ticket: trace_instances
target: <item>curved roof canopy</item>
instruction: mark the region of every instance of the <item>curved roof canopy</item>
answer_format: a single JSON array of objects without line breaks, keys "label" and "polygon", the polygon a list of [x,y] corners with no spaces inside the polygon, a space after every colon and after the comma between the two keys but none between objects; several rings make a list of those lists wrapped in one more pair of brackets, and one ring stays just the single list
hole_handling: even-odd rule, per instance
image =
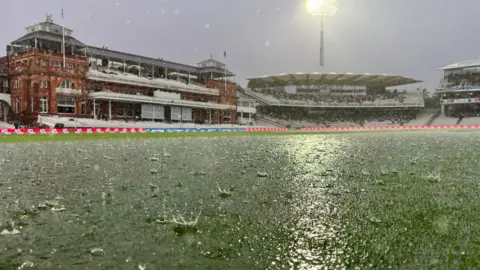
[{"label": "curved roof canopy", "polygon": [[472,60],[460,62],[454,64],[448,65],[439,69],[440,70],[444,70],[459,69],[464,68],[479,67],[480,65],[480,59],[475,59],[477,60]]},{"label": "curved roof canopy", "polygon": [[249,78],[248,88],[263,88],[266,84],[270,87],[280,87],[290,85],[353,85],[380,86],[389,87],[409,84],[422,82],[422,81],[401,76],[389,75],[384,74],[380,75],[374,75],[366,73],[362,74],[346,73],[297,73],[293,74],[281,74],[274,76],[264,76],[256,78]]}]

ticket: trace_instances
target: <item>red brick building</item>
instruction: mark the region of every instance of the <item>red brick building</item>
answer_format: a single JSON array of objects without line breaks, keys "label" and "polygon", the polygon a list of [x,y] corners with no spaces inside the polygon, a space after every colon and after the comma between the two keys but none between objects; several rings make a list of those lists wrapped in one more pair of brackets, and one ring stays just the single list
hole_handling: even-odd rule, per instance
[{"label": "red brick building", "polygon": [[33,125],[39,115],[79,118],[138,120],[147,120],[171,122],[191,122],[217,124],[226,123],[236,123],[236,84],[229,82],[225,83],[225,78],[235,75],[226,69],[225,65],[213,59],[202,62],[195,66],[185,65],[164,60],[115,51],[104,47],[87,46],[72,36],[73,31],[55,24],[49,15],[44,22],[28,27],[26,35],[12,42],[7,48],[7,56],[3,60],[8,79],[9,93],[11,97],[11,115],[13,120],[19,120],[27,125]]}]

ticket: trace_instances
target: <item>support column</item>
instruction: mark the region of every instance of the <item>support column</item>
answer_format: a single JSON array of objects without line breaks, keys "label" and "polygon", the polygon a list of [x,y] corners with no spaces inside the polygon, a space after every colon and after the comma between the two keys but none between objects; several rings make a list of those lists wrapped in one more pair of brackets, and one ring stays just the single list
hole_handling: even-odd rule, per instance
[{"label": "support column", "polygon": [[441,104],[441,115],[445,115],[445,104]]},{"label": "support column", "polygon": [[179,81],[180,75],[179,70],[177,70],[177,81]]},{"label": "support column", "polygon": [[164,79],[168,79],[168,76],[167,78],[168,74],[168,68],[165,68],[164,71]]},{"label": "support column", "polygon": [[220,110],[217,110],[217,124],[220,124]]},{"label": "support column", "polygon": [[188,74],[188,84],[190,84],[190,76],[191,76],[189,71]]},{"label": "support column", "polygon": [[248,113],[249,119],[249,124],[251,121],[251,113]]},{"label": "support column", "polygon": [[3,106],[4,114],[3,112],[4,116],[4,122],[7,122],[7,118],[8,110],[7,106]]},{"label": "support column", "polygon": [[108,107],[109,111],[109,120],[113,119],[112,118],[111,111],[111,102],[109,99],[109,105],[108,103],[109,109]]},{"label": "support column", "polygon": [[211,126],[212,122],[212,118],[211,120],[212,116],[212,110],[210,109],[208,109],[209,119],[209,123]]},{"label": "support column", "polygon": [[93,99],[93,111],[94,119],[96,120],[97,119],[96,110],[96,101],[97,100]]},{"label": "support column", "polygon": [[241,121],[237,121],[239,120],[236,121],[240,124],[243,124],[243,112],[240,112],[240,117]]}]

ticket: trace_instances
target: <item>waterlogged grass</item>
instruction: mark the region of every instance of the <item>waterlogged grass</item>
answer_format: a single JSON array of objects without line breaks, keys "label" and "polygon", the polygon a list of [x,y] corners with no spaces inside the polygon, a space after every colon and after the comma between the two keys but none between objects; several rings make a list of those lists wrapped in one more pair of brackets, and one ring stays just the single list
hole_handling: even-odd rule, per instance
[{"label": "waterlogged grass", "polygon": [[266,136],[289,135],[341,134],[354,133],[375,133],[394,132],[398,133],[419,132],[430,132],[423,130],[401,130],[397,131],[381,130],[370,130],[348,131],[310,131],[290,130],[288,131],[260,131],[238,132],[167,132],[163,133],[157,132],[133,133],[78,133],[56,134],[21,134],[0,135],[0,143],[40,142],[57,141],[71,141],[94,140],[114,140],[137,139],[151,139],[174,138],[197,137],[215,137],[238,136]]},{"label": "waterlogged grass", "polygon": [[[110,140],[109,136],[118,134],[100,134],[106,141],[84,141],[37,144],[4,144],[0,149],[0,209],[0,231],[18,229],[19,233],[0,235],[0,269],[32,262],[38,269],[186,269],[479,269],[480,242],[478,161],[480,157],[480,133],[452,132],[373,132],[375,133],[321,134],[270,137],[266,136],[233,136],[243,133],[227,133],[218,137],[210,137],[212,133],[120,134],[126,136],[148,136],[139,138],[166,138],[162,140]],[[55,137],[74,135],[93,136],[98,134],[68,134]],[[183,135],[208,136],[182,139]],[[256,135],[282,134],[270,133],[251,132]]]},{"label": "waterlogged grass", "polygon": [[308,132],[296,131],[264,132],[260,131],[258,132],[170,132],[162,133],[156,132],[134,133],[78,133],[56,134],[22,134],[0,135],[0,143],[29,142],[56,141],[71,141],[94,140],[113,140],[136,139],[151,139],[174,138],[197,137],[214,137],[237,136],[257,136],[293,134],[304,134]]},{"label": "waterlogged grass", "polygon": [[[133,133],[78,133],[56,134],[22,134],[0,135],[0,143],[32,142],[53,141],[71,141],[94,140],[113,140],[136,139],[152,139],[173,138],[218,137],[245,136],[266,136],[289,135],[304,135],[311,134],[334,133],[345,133],[349,131],[325,131],[321,132],[303,131],[260,131],[238,132],[167,132],[163,133],[157,132]],[[374,131],[354,131],[357,132],[376,132]]]}]

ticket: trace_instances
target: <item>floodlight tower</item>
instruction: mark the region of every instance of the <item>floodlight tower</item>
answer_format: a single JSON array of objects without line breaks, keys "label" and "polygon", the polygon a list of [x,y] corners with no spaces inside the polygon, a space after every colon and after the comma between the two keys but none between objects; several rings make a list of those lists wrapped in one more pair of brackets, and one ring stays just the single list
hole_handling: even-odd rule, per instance
[{"label": "floodlight tower", "polygon": [[320,17],[321,23],[320,28],[320,66],[323,67],[324,65],[324,17],[330,16],[334,16],[336,12],[338,7],[337,0],[307,0],[307,10],[311,15],[316,17]]}]

